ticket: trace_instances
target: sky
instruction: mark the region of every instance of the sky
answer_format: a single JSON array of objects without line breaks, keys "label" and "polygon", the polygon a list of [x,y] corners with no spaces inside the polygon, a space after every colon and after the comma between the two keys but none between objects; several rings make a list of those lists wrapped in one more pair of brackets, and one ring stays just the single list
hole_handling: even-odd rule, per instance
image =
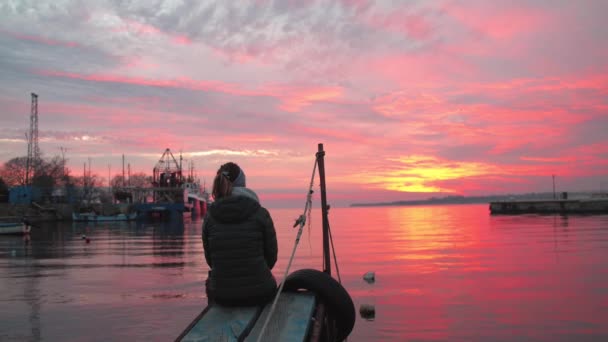
[{"label": "sky", "polygon": [[26,133],[30,122],[30,92],[39,95],[39,147],[46,158],[64,153],[73,175],[80,176],[85,162],[102,178],[122,172],[122,155],[133,172],[150,173],[167,147],[194,168],[203,183],[210,185],[219,165],[232,160],[244,168],[248,184],[267,206],[304,206],[318,143],[324,143],[328,202],[341,207],[353,203],[423,199],[451,195],[471,196],[552,191],[553,174],[557,191],[595,191],[608,190],[608,27],[605,23],[608,0],[466,1],[267,0],[236,1],[133,0],[129,1],[0,0],[0,161],[27,155]]}]

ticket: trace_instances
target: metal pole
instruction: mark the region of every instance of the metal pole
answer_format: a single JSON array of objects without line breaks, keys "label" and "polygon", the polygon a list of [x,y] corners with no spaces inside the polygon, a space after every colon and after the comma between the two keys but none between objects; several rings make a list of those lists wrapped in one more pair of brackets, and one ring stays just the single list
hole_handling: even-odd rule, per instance
[{"label": "metal pole", "polygon": [[323,230],[323,255],[324,267],[323,271],[331,276],[330,250],[329,252],[329,230],[328,211],[328,207],[326,197],[326,186],[325,177],[324,160],[325,152],[323,149],[323,144],[319,142],[318,147],[318,151],[316,155],[319,169],[320,184],[321,194],[322,216]]},{"label": "metal pole", "polygon": [[28,142],[28,156],[26,159],[26,163],[25,180],[25,184],[23,185],[29,185],[29,181],[30,165],[31,164],[30,159],[30,154],[31,144],[29,141],[29,136],[27,132],[25,134],[26,139]]},{"label": "metal pole", "polygon": [[122,186],[124,187],[126,186],[125,181],[125,168],[124,170],[125,166],[125,162],[124,153],[122,156]]},{"label": "metal pole", "polygon": [[65,153],[67,149],[63,147],[60,147],[61,152],[62,156],[62,177],[65,182],[65,174],[66,176],[65,167]]},{"label": "metal pole", "polygon": [[553,183],[553,198],[556,199],[555,186],[555,175],[552,175]]}]

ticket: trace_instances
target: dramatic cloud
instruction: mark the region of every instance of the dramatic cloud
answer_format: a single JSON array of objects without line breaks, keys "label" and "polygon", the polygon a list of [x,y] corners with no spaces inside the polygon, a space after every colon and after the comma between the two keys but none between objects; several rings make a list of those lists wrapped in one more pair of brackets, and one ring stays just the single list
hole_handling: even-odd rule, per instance
[{"label": "dramatic cloud", "polygon": [[423,198],[448,194],[474,195],[548,190],[547,179],[556,174],[561,190],[596,190],[608,181],[608,94],[607,1],[589,0],[579,2],[450,0],[408,2],[351,0],[284,1],[280,0],[224,1],[62,0],[54,1],[7,1],[0,3],[0,157],[3,161],[26,154],[31,91],[39,95],[40,147],[47,156],[64,150],[75,173],[91,158],[95,172],[105,177],[108,165],[120,165],[123,153],[135,172],[150,172],[166,147],[195,165],[198,175],[209,182],[219,164],[231,159],[245,167],[250,183],[270,205],[300,205],[308,183],[318,142],[326,144],[328,179],[335,204]]}]

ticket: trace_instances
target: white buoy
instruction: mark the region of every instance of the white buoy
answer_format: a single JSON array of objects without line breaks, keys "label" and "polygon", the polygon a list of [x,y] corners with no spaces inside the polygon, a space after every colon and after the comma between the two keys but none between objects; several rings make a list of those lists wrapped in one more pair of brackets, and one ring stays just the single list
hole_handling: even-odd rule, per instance
[{"label": "white buoy", "polygon": [[367,283],[371,283],[370,284],[375,282],[375,272],[371,271],[364,274],[363,278]]}]

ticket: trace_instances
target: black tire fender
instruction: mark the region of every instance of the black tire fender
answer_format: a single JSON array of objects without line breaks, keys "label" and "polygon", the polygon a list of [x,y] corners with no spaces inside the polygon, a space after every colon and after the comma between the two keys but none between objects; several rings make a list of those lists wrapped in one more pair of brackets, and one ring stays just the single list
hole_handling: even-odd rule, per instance
[{"label": "black tire fender", "polygon": [[344,287],[336,280],[326,273],[313,269],[302,269],[289,274],[284,281],[284,289],[289,291],[306,290],[313,292],[327,305],[329,310],[336,321],[337,331],[337,340],[342,341],[350,334],[354,326],[356,317],[355,308],[352,299]]}]

